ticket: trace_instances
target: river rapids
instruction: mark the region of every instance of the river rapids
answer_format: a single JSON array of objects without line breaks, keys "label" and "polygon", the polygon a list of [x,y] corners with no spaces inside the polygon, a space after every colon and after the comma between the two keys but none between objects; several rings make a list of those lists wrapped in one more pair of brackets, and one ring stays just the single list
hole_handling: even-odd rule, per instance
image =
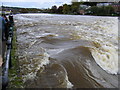
[{"label": "river rapids", "polygon": [[118,66],[118,57],[120,53],[119,54],[118,47],[118,41],[120,38],[118,34],[118,22],[119,22],[117,17],[110,17],[92,16],[70,15],[45,14],[16,14],[18,15],[14,15],[15,25],[17,29],[17,37],[18,51],[17,49],[18,58],[20,66],[20,70],[22,77],[24,83],[26,88],[117,88],[118,86],[118,73],[119,75]]}]

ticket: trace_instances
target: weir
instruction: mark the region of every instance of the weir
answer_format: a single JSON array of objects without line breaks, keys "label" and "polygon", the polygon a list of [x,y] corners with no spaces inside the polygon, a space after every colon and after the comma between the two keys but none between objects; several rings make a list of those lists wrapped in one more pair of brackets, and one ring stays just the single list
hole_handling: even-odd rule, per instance
[{"label": "weir", "polygon": [[0,77],[1,80],[2,78],[2,90],[5,90],[8,85],[9,81],[9,76],[8,78],[9,70],[12,66],[11,53],[12,47],[13,33],[13,24],[14,26],[13,16],[8,16],[11,18],[10,21],[10,25],[8,29],[9,29],[8,38],[6,45],[7,47],[6,53],[5,57],[4,64],[2,67],[2,77]]}]

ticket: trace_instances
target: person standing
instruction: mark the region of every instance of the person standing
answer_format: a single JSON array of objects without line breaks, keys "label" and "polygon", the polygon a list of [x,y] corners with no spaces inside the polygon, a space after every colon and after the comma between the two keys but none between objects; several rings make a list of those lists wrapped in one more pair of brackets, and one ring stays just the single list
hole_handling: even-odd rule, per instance
[{"label": "person standing", "polygon": [[9,26],[9,22],[5,14],[2,14],[3,19],[4,17],[5,23],[5,36],[6,40],[8,40],[8,36],[9,28],[8,30]]},{"label": "person standing", "polygon": [[[0,61],[1,65],[3,61],[2,61],[4,59],[5,50],[6,50],[6,35],[5,32],[6,32],[6,22],[5,22],[5,19],[2,16],[0,16],[0,43],[1,45],[0,45],[0,49],[1,51],[0,51],[0,58],[1,58]],[[2,57],[2,58],[1,57]]]}]

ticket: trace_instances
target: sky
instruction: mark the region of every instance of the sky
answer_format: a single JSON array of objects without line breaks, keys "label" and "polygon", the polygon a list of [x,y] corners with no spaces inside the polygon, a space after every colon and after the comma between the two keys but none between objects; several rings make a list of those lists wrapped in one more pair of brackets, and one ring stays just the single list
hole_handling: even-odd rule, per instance
[{"label": "sky", "polygon": [[[66,3],[67,4],[71,4],[72,1],[76,2],[77,1],[82,1],[80,0],[0,0],[0,6],[2,6],[2,2],[4,6],[20,7],[31,8],[41,8],[39,9],[51,8],[53,5],[60,6]],[[84,1],[91,1],[89,0],[81,0]],[[102,1],[100,0],[95,0],[98,1]],[[110,0],[105,0],[108,1]],[[118,1],[120,0],[115,0]]]},{"label": "sky", "polygon": [[19,7],[32,8],[40,8],[41,9],[46,8],[50,8],[54,5],[58,6],[62,5],[66,3],[67,4],[71,4],[71,1],[73,0],[0,0],[0,7],[2,4],[2,2],[4,6],[10,6],[15,7]]}]

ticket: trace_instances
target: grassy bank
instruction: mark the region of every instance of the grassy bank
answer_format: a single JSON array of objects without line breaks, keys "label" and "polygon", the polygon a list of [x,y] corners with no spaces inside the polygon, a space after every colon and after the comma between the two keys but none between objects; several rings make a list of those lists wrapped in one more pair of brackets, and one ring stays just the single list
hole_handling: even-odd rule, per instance
[{"label": "grassy bank", "polygon": [[13,68],[9,69],[9,83],[8,88],[23,88],[23,84],[20,72],[19,65],[18,57],[17,52],[17,42],[16,31],[16,27],[14,27],[14,32],[12,45],[13,45],[11,53],[12,67]]}]

